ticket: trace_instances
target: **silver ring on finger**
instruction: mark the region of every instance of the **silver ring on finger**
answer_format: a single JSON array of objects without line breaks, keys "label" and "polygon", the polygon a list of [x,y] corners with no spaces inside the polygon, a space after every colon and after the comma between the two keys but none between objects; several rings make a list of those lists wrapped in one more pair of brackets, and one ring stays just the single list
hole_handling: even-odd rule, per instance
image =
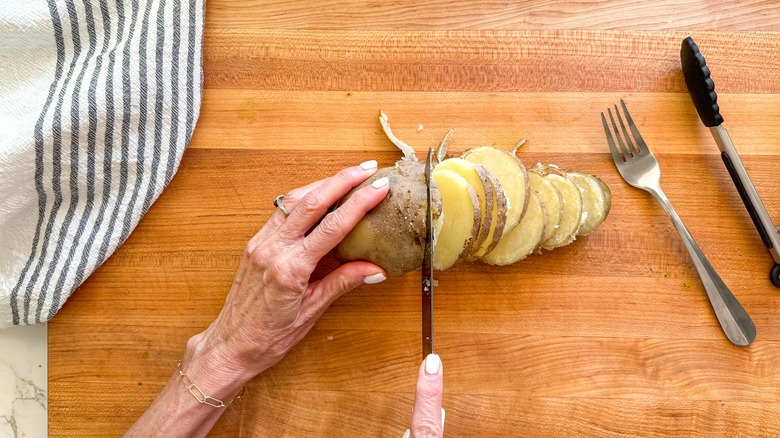
[{"label": "silver ring on finger", "polygon": [[291,213],[287,210],[283,204],[284,195],[280,195],[275,198],[274,202],[274,206],[280,209],[286,217]]}]

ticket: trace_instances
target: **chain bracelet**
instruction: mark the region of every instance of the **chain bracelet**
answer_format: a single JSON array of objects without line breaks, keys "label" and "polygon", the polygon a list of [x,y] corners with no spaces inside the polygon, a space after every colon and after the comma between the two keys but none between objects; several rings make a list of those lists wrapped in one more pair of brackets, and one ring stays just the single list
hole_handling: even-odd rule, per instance
[{"label": "chain bracelet", "polygon": [[218,399],[205,394],[196,383],[192,382],[182,370],[182,360],[179,360],[177,367],[179,375],[179,379],[184,387],[191,393],[198,403],[208,405],[217,408],[222,408],[230,405],[244,395],[245,387],[242,387],[241,392],[229,402],[227,404]]}]

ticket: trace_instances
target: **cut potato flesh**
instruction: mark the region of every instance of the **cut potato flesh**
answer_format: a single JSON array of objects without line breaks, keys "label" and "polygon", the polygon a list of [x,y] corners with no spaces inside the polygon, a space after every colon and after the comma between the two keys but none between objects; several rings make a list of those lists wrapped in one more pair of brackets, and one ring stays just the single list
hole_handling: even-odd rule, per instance
[{"label": "cut potato flesh", "polygon": [[551,249],[566,245],[572,242],[575,238],[580,225],[582,223],[583,209],[582,195],[579,188],[572,179],[558,173],[549,173],[545,178],[549,179],[561,193],[563,201],[563,208],[560,221],[557,228],[551,238],[542,243],[542,247],[546,249]]},{"label": "cut potato flesh", "polygon": [[586,235],[594,231],[605,219],[609,211],[611,202],[611,197],[609,193],[605,193],[604,190],[609,191],[608,187],[600,180],[596,177],[589,174],[578,172],[568,172],[567,174],[580,188],[583,200],[583,207],[585,218],[576,235],[582,236]]},{"label": "cut potato flesh", "polygon": [[498,244],[503,235],[504,226],[506,221],[507,211],[506,207],[507,203],[506,195],[499,181],[489,172],[485,172],[493,194],[493,199],[494,203],[490,225],[487,237],[480,247],[475,250],[471,255],[470,260],[476,260],[488,253]]},{"label": "cut potato flesh", "polygon": [[551,181],[532,169],[528,173],[530,189],[539,195],[545,208],[547,224],[540,244],[550,239],[558,228],[563,210],[563,199],[561,193]]},{"label": "cut potato flesh", "polygon": [[435,270],[444,270],[449,268],[469,254],[481,217],[480,206],[474,188],[462,177],[452,171],[443,169],[434,171],[432,175],[441,197],[443,221],[434,249],[433,265]]},{"label": "cut potato flesh", "polygon": [[507,151],[488,146],[484,146],[468,150],[461,157],[476,164],[480,164],[497,178],[503,188],[507,198],[507,216],[503,231],[503,235],[512,230],[520,221],[526,209],[529,197],[528,182],[528,176],[525,168],[519,159]]},{"label": "cut potato flesh", "polygon": [[547,220],[545,207],[539,194],[532,192],[530,196],[528,206],[524,215],[519,224],[512,230],[501,238],[497,246],[490,252],[482,257],[483,262],[493,265],[508,265],[523,259],[533,252],[540,244],[545,231]]},{"label": "cut potato flesh", "polygon": [[471,185],[474,190],[479,201],[481,216],[478,221],[478,231],[476,236],[469,251],[469,255],[481,247],[488,237],[493,215],[494,201],[493,189],[487,175],[487,171],[481,166],[460,158],[451,158],[443,161],[435,166],[435,171],[448,170],[456,173],[463,178]]}]

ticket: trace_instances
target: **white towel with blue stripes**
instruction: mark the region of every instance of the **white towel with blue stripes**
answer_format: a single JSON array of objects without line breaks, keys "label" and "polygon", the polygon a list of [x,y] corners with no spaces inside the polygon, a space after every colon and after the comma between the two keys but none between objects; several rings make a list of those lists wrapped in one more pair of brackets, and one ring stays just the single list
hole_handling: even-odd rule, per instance
[{"label": "white towel with blue stripes", "polygon": [[197,122],[202,88],[202,41],[205,4],[203,0],[0,0],[0,327],[45,322],[54,316],[74,290],[122,244],[174,175]]}]

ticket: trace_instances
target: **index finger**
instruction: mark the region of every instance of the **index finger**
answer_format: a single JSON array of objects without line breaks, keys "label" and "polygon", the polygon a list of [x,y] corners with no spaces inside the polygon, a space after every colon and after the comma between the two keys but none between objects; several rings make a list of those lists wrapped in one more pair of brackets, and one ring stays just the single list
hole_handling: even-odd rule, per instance
[{"label": "index finger", "polygon": [[443,390],[443,371],[440,358],[435,354],[429,354],[419,369],[412,420],[411,436],[415,438],[437,438],[442,437],[444,425],[444,412],[442,408]]},{"label": "index finger", "polygon": [[343,197],[353,188],[357,186],[377,171],[377,163],[374,159],[355,166],[344,169],[334,176],[325,179],[323,183],[305,195],[291,212],[279,229],[282,235],[294,240],[301,238],[324,216],[329,208]]}]

